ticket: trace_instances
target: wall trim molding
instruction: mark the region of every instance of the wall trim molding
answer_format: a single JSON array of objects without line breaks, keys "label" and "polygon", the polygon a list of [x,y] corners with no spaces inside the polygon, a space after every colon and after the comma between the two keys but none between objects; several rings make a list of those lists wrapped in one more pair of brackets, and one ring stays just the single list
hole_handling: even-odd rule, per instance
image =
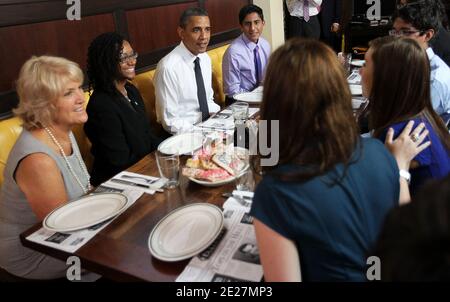
[{"label": "wall trim molding", "polygon": [[[20,0],[16,1],[10,0],[0,0],[0,27],[10,26],[66,19],[66,11],[70,6],[66,4],[66,1],[56,0],[49,0],[45,1],[39,0]],[[93,15],[108,13],[112,13],[117,10],[122,10],[126,11],[144,8],[156,7],[184,3],[191,3],[196,2],[200,4],[203,0],[129,0],[125,1],[121,0],[102,0],[100,6],[98,1],[82,1],[81,2],[81,18]],[[20,15],[16,14],[20,6]]]}]

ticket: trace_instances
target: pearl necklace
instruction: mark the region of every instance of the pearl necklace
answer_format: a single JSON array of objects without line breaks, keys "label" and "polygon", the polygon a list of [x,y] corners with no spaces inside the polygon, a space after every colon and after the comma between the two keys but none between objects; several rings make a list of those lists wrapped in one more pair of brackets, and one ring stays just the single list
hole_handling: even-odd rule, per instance
[{"label": "pearl necklace", "polygon": [[[84,187],[81,181],[73,169],[61,145],[53,134],[48,127],[43,128],[47,133],[53,142],[58,148],[61,154],[65,161],[69,171],[75,179],[85,194],[90,190],[92,189],[92,187],[89,180],[90,180],[90,176],[84,163],[79,154],[72,148],[74,152],[80,166],[86,177],[88,181],[87,185],[88,186]],[[70,142],[71,146],[73,145]]]}]

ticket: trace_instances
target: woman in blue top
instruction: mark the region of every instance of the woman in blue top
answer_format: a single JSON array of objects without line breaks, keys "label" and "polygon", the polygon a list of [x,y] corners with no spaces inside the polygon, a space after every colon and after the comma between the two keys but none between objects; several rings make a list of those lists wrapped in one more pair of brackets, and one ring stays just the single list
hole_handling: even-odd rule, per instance
[{"label": "woman in blue top", "polygon": [[413,195],[428,179],[441,179],[450,173],[450,135],[443,122],[432,108],[430,93],[430,64],[426,53],[413,39],[389,37],[382,37],[371,42],[370,47],[365,57],[366,65],[361,70],[363,92],[370,100],[369,128],[373,131],[373,136],[383,141],[388,127],[392,127],[395,133],[400,133],[408,121],[414,120],[416,124],[423,122],[430,133],[425,141],[431,141],[431,146],[416,156],[411,164],[411,179],[410,190]]},{"label": "woman in blue top", "polygon": [[[402,188],[407,190],[406,180],[399,181],[399,168],[406,170],[409,164],[407,159],[397,162],[394,158],[378,140],[360,138],[356,122],[352,115],[351,96],[344,72],[333,51],[323,43],[312,40],[292,39],[273,53],[269,63],[265,80],[263,100],[261,107],[261,120],[279,121],[279,129],[270,126],[267,135],[279,135],[279,162],[274,166],[261,166],[264,175],[255,192],[251,213],[254,218],[254,224],[266,281],[366,281],[366,259],[377,237],[386,214],[399,203],[399,194],[403,196]],[[388,136],[389,145],[395,154],[402,143],[413,143],[409,137],[413,125],[409,124],[401,140],[391,141],[392,135]],[[416,128],[414,135],[419,135],[423,125]],[[413,146],[418,146],[425,132]]]}]

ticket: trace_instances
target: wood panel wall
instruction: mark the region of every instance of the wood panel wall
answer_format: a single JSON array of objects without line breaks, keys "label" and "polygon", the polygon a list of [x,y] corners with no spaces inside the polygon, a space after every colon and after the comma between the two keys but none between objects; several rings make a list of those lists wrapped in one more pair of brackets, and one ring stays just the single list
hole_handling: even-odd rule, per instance
[{"label": "wood panel wall", "polygon": [[47,54],[65,57],[78,63],[84,69],[86,65],[87,48],[92,39],[101,33],[109,31],[117,31],[126,37],[140,55],[137,68],[138,72],[152,68],[166,54],[180,42],[176,30],[180,14],[187,8],[198,6],[205,8],[210,16],[212,28],[211,49],[238,36],[240,32],[238,22],[238,12],[242,6],[253,1],[245,0],[81,0],[81,21],[68,21],[66,15],[67,9],[71,6],[62,0],[0,0],[0,87],[0,118],[10,115],[10,110],[17,105],[17,97],[14,91],[14,84],[21,66],[30,56]]},{"label": "wood panel wall", "polygon": [[238,13],[241,7],[242,7],[250,1],[242,0],[208,0],[205,4],[205,8],[208,12],[210,16],[211,20],[212,32],[214,34],[225,32],[230,28],[234,28],[238,26],[239,22]]}]

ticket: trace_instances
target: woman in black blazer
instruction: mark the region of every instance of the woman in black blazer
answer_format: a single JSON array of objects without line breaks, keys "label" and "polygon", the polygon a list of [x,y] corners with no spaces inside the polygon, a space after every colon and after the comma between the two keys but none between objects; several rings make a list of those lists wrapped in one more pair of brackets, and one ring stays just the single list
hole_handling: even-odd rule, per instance
[{"label": "woman in black blazer", "polygon": [[135,77],[135,70],[137,54],[123,37],[116,33],[104,33],[94,39],[89,46],[87,72],[89,78],[90,88],[94,88],[87,107],[88,121],[83,128],[92,144],[91,151],[94,157],[93,168],[91,172],[91,181],[93,185],[98,185],[123,170],[127,168],[155,149],[161,140],[152,133],[142,98],[138,90],[129,81]]}]

